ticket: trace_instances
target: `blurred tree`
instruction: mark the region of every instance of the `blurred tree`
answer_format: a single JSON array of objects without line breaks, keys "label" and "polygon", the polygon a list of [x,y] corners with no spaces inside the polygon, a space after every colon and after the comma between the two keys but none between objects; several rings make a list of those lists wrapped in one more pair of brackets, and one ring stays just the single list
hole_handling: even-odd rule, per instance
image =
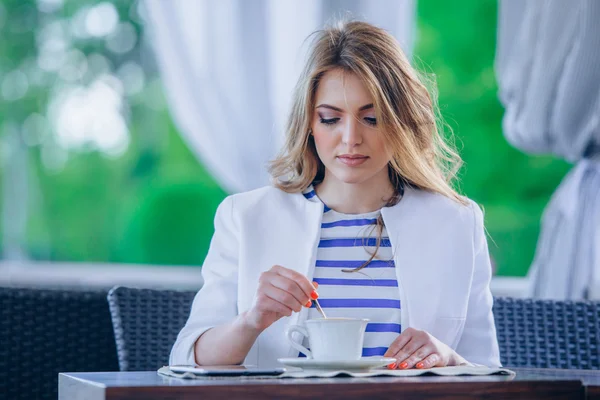
[{"label": "blurred tree", "polygon": [[[27,209],[26,237],[20,239],[30,258],[63,261],[177,263],[200,264],[212,235],[212,221],[216,205],[225,195],[203,169],[182,142],[167,113],[152,55],[142,40],[143,13],[137,1],[117,0],[99,2],[94,0],[8,0],[0,3],[0,99],[0,181],[15,180],[15,156],[31,167],[25,173],[30,194],[29,200],[16,204]],[[183,237],[172,234],[165,238],[160,235],[166,221],[181,225],[176,229],[170,225],[168,231],[180,232]],[[128,125],[119,142],[113,141],[121,127],[117,117]],[[1,217],[12,224],[14,205]],[[105,114],[108,103],[113,101],[117,114]],[[195,204],[189,211],[189,218],[182,218],[188,204]],[[136,237],[130,224],[137,225],[142,229]],[[122,147],[105,148],[112,141]],[[167,239],[180,240],[180,247]],[[204,211],[204,219],[193,217]],[[165,205],[171,201],[177,204],[171,207]]]},{"label": "blurred tree", "polygon": [[221,189],[215,185],[207,186],[200,183],[183,183],[170,185],[149,190],[149,195],[141,200],[139,207],[134,212],[123,241],[119,259],[126,262],[133,262],[158,264],[201,265],[208,250],[209,243],[206,239],[211,237],[214,232],[213,225],[214,214],[219,203],[224,195]]}]

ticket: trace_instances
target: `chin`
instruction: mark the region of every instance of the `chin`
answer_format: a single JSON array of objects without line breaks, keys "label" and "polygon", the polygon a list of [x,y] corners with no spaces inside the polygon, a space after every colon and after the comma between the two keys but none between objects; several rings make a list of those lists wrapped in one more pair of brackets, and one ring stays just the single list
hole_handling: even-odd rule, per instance
[{"label": "chin", "polygon": [[357,184],[362,183],[368,180],[372,176],[369,174],[365,174],[364,172],[356,171],[336,171],[335,175],[336,179],[347,184]]}]

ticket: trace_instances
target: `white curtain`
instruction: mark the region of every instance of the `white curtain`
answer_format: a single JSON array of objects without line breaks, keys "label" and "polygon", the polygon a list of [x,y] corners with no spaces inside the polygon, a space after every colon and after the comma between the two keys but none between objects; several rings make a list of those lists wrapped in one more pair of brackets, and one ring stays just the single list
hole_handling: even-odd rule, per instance
[{"label": "white curtain", "polygon": [[415,5],[414,0],[206,0],[145,0],[147,27],[157,58],[170,109],[182,135],[203,164],[228,192],[246,191],[268,184],[267,162],[273,158],[284,142],[283,131],[293,88],[302,67],[307,46],[306,38],[334,16],[343,16],[350,12],[353,17],[370,22],[387,30],[397,38],[406,52],[410,55],[414,35]]},{"label": "white curtain", "polygon": [[531,153],[553,154],[575,163],[575,167],[564,179],[544,212],[541,231],[535,256],[529,275],[531,286],[529,295],[542,298],[575,299],[598,296],[600,284],[600,0],[548,0],[542,1],[500,0],[496,68],[500,89],[500,98],[506,109],[503,121],[503,130],[508,141],[521,150]]}]

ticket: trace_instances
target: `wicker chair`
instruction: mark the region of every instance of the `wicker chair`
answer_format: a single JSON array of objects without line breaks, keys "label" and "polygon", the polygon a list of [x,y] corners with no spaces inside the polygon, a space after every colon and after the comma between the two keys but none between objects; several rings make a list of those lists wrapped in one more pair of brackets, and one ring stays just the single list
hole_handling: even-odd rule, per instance
[{"label": "wicker chair", "polygon": [[118,371],[118,366],[116,349],[105,291],[79,291],[0,287],[0,398],[13,399],[57,399],[58,372],[107,371]]},{"label": "wicker chair", "polygon": [[[497,297],[493,309],[500,349],[501,361],[504,366],[513,367],[586,369],[600,369],[600,303],[503,298]],[[168,356],[178,333],[188,318],[190,307],[196,292],[180,292],[119,287],[111,290],[108,296],[115,334],[120,370],[125,371],[154,370],[168,363]]]},{"label": "wicker chair", "polygon": [[109,291],[108,300],[113,323],[120,370],[125,371],[140,371],[155,370],[167,364],[171,348],[179,332],[184,325],[188,318],[195,291],[179,291],[140,289],[121,287],[115,287]]},{"label": "wicker chair", "polygon": [[507,367],[556,368],[567,369],[600,369],[600,303],[584,301],[558,301],[505,298],[495,298],[493,310],[496,326],[502,364]]}]

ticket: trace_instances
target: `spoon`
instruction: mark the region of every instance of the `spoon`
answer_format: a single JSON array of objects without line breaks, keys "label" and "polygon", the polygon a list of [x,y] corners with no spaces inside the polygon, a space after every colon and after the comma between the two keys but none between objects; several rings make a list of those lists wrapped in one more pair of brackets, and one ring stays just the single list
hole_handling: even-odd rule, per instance
[{"label": "spoon", "polygon": [[317,309],[323,317],[325,319],[327,319],[326,315],[320,305],[317,299],[314,300],[314,301]]}]

